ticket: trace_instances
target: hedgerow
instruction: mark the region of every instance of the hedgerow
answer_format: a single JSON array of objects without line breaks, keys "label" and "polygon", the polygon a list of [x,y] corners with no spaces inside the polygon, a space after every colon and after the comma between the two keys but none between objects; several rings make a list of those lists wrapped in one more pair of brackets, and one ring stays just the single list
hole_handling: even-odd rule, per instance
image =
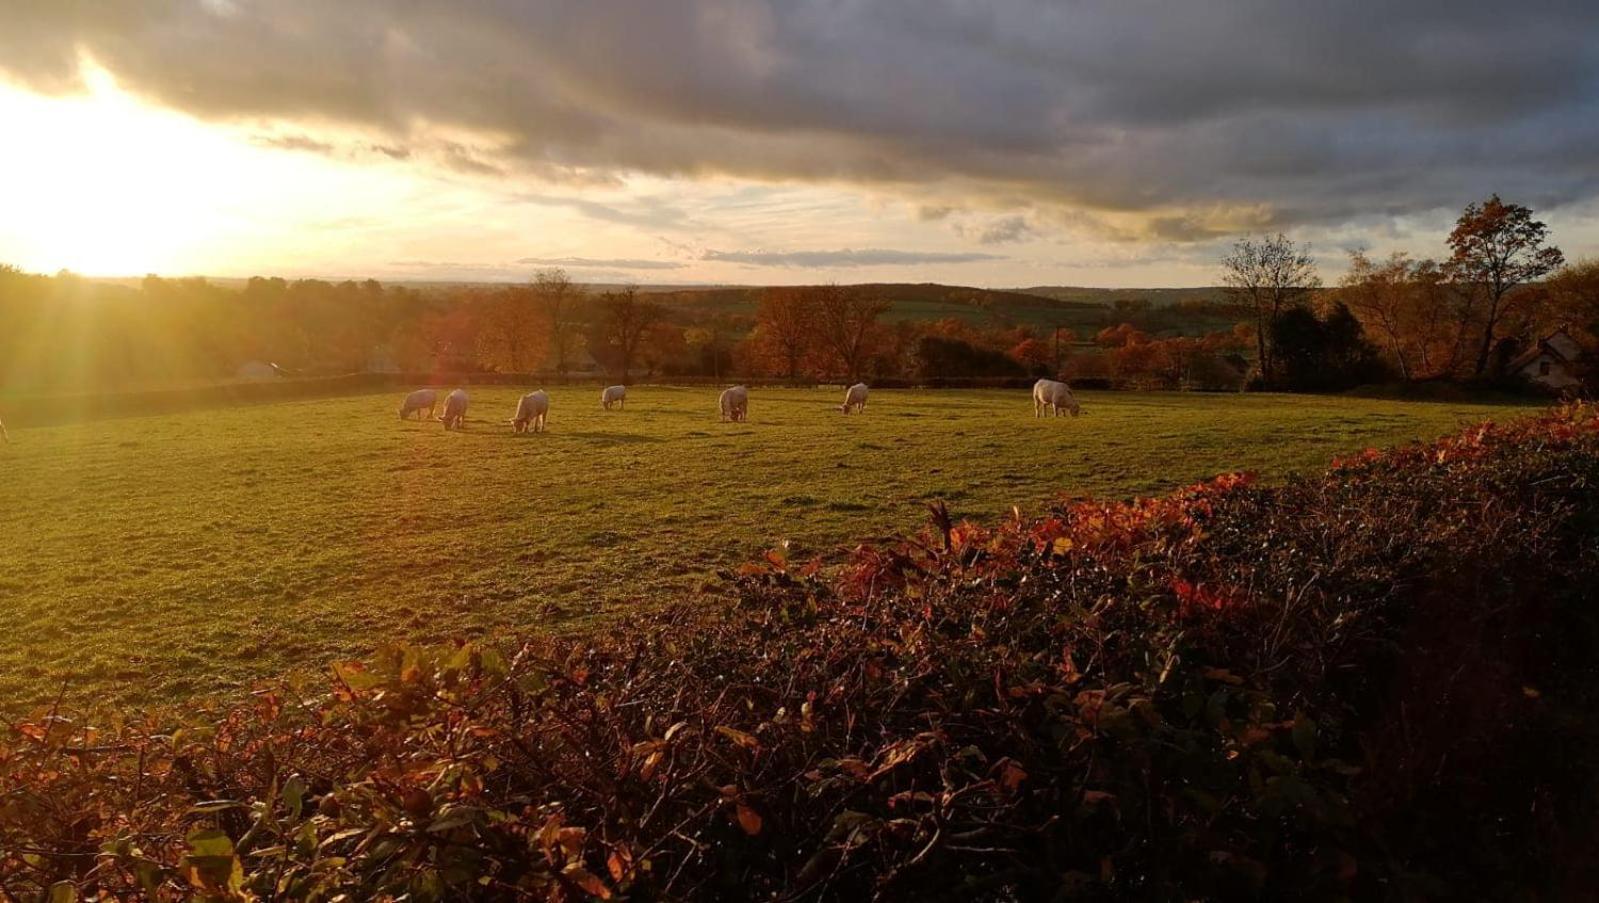
[{"label": "hedgerow", "polygon": [[326,687],[275,685],[232,707],[112,718],[48,710],[10,726],[0,753],[0,884],[9,898],[409,899],[655,899],[1425,898],[1569,895],[1594,886],[1599,712],[1594,575],[1599,572],[1599,411],[1573,406],[1533,419],[1338,462],[1325,474],[1269,487],[1229,474],[1156,500],[1067,500],[1041,518],[958,524],[938,505],[923,536],[857,548],[843,566],[791,561],[781,548],[732,575],[741,601],[723,612],[680,607],[600,638],[532,640],[509,654],[490,646],[390,647],[368,662],[335,665]]}]

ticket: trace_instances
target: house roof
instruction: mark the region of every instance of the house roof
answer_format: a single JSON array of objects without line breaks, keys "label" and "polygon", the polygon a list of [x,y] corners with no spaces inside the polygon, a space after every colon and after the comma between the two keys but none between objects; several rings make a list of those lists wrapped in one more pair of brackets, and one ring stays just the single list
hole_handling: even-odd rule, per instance
[{"label": "house roof", "polygon": [[1562,363],[1573,363],[1572,359],[1561,353],[1555,346],[1551,344],[1551,340],[1562,335],[1577,344],[1566,329],[1562,327],[1552,331],[1527,350],[1512,359],[1509,365],[1509,370],[1519,370],[1543,356],[1547,355]]}]

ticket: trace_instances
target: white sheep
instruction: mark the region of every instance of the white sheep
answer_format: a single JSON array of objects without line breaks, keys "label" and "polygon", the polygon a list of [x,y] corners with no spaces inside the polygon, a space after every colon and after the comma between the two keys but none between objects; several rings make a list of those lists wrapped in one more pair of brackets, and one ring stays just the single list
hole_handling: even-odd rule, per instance
[{"label": "white sheep", "polygon": [[847,389],[844,401],[840,408],[841,412],[848,414],[852,409],[857,413],[863,413],[867,399],[869,388],[865,383],[857,383]]},{"label": "white sheep", "polygon": [[1033,391],[1033,399],[1035,411],[1035,418],[1043,416],[1043,412],[1047,407],[1054,416],[1060,416],[1063,409],[1075,417],[1080,413],[1080,406],[1067,384],[1056,380],[1040,379],[1035,384]]},{"label": "white sheep", "polygon": [[464,422],[469,400],[467,393],[463,389],[457,388],[451,392],[445,397],[443,415],[441,419],[446,430],[453,429],[461,429]]},{"label": "white sheep", "polygon": [[719,397],[719,406],[722,421],[742,422],[747,421],[748,401],[748,389],[742,385],[737,385],[724,390]]},{"label": "white sheep", "polygon": [[425,408],[427,412],[425,419],[433,419],[437,401],[437,392],[432,389],[419,389],[408,394],[403,401],[398,413],[401,420],[407,419],[414,413],[422,420],[421,411]]},{"label": "white sheep", "polygon": [[614,385],[604,389],[602,393],[602,407],[607,410],[611,409],[614,404],[625,410],[626,387],[622,385]]},{"label": "white sheep", "polygon": [[510,422],[513,426],[514,432],[519,433],[544,431],[549,407],[549,397],[546,391],[541,389],[523,396],[519,401],[514,418]]}]

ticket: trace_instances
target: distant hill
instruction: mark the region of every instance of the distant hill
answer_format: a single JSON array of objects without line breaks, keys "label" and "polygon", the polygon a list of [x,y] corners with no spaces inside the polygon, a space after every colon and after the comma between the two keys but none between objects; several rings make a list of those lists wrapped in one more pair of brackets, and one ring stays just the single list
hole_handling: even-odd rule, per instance
[{"label": "distant hill", "polygon": [[1173,305],[1184,302],[1225,302],[1227,298],[1225,290],[1218,287],[1163,288],[1144,289],[1075,287],[1070,286],[1037,286],[1015,290],[1016,292],[1065,301],[1113,306],[1117,301],[1132,301],[1145,300],[1157,307]]},{"label": "distant hill", "polygon": [[[869,283],[850,286],[890,301],[889,321],[931,321],[955,317],[981,327],[1028,326],[1045,333],[1056,328],[1070,329],[1084,339],[1108,326],[1128,321],[1153,334],[1196,334],[1230,327],[1244,316],[1229,307],[1224,292],[1218,288],[1113,289],[1061,286],[1045,286],[1008,290],[926,283]],[[685,285],[643,284],[633,287],[672,310],[682,322],[711,318],[751,322],[767,287],[746,285]],[[502,288],[506,283],[395,280],[384,282],[386,286],[410,288],[432,298],[467,290]],[[207,282],[237,291],[247,280],[232,278],[208,278]],[[622,285],[593,283],[582,287],[591,294],[619,290]],[[134,288],[143,280],[136,278],[95,280]]]},{"label": "distant hill", "polygon": [[[1127,321],[1154,335],[1195,334],[1228,329],[1246,316],[1230,305],[1220,289],[1208,288],[1143,290],[1046,287],[1023,290],[999,290],[937,284],[870,283],[852,287],[892,302],[886,318],[891,321],[930,321],[951,318],[962,319],[981,327],[1028,326],[1045,333],[1057,327],[1072,330],[1085,339],[1106,327]],[[752,285],[710,288],[639,288],[653,299],[687,318],[712,317],[753,317],[765,288]]]},{"label": "distant hill", "polygon": [[[871,283],[851,287],[891,302],[888,320],[925,321],[956,317],[980,325],[1026,325],[1051,328],[1057,325],[1073,329],[1085,323],[1098,323],[1108,311],[1102,304],[1055,299],[1027,293],[925,283],[919,284]],[[717,316],[753,316],[766,288],[754,286],[694,289],[650,289],[651,300],[693,314]]]}]

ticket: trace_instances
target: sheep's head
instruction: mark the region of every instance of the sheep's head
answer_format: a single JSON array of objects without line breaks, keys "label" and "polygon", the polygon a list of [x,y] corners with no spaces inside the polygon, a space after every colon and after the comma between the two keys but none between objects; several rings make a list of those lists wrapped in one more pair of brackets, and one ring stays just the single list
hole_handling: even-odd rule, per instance
[{"label": "sheep's head", "polygon": [[1072,417],[1076,417],[1080,415],[1081,411],[1080,405],[1074,398],[1068,402],[1068,409]]}]

